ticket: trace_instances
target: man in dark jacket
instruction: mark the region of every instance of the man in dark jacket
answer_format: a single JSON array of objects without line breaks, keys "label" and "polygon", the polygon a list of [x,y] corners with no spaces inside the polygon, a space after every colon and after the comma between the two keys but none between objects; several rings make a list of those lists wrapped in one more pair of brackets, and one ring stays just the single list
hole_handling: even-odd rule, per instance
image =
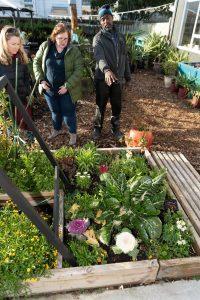
[{"label": "man in dark jacket", "polygon": [[124,136],[120,130],[120,124],[119,124],[121,109],[121,91],[124,78],[128,83],[131,78],[126,48],[126,44],[124,36],[118,32],[113,24],[113,16],[109,5],[105,5],[100,8],[98,15],[100,20],[101,29],[95,36],[93,40],[94,55],[96,62],[95,78],[96,94],[96,110],[94,124],[93,140],[96,140],[100,138],[106,106],[109,98],[110,100],[112,112],[111,121],[111,129],[113,134],[118,141]]}]

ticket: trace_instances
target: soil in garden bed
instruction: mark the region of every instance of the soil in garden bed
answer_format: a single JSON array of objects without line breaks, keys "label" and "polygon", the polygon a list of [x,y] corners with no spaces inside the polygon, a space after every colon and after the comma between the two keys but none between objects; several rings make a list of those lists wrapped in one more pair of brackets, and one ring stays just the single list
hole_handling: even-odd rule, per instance
[{"label": "soil in garden bed", "polygon": [[[123,98],[123,105],[121,121],[121,128],[123,132],[127,132],[132,128],[137,128],[143,126],[152,129],[155,137],[152,149],[162,151],[169,151],[182,152],[196,169],[200,172],[200,113],[199,109],[192,109],[186,100],[181,100],[177,99],[177,95],[172,93],[164,87],[163,75],[155,75],[152,71],[138,70],[132,77],[132,85],[128,90],[124,91]],[[82,146],[83,144],[92,139],[93,119],[95,108],[95,95],[91,94],[86,98],[79,101],[77,106],[78,116],[78,145]],[[52,128],[50,114],[44,100],[41,99],[41,103],[37,104],[34,111],[35,119],[36,124],[45,140],[52,149],[58,149],[63,145],[67,145],[69,139],[67,134],[58,137],[54,140],[50,142],[47,138]],[[108,104],[102,136],[99,142],[99,147],[114,147],[118,146],[111,133],[110,128],[110,107]]]}]

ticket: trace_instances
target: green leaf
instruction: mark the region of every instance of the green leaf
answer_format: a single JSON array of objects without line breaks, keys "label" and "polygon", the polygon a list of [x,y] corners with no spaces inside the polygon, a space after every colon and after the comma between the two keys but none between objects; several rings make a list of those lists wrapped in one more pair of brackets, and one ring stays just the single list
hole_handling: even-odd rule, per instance
[{"label": "green leaf", "polygon": [[134,177],[129,180],[128,182],[130,191],[132,192],[136,187],[140,185],[140,183],[141,177],[137,178],[136,177],[135,175]]},{"label": "green leaf", "polygon": [[110,226],[105,226],[100,229],[99,234],[100,232],[99,237],[100,241],[104,244],[108,246],[110,241],[111,235],[111,228],[113,228],[109,225]]},{"label": "green leaf", "polygon": [[137,247],[135,248],[130,252],[127,254],[132,257],[133,260],[136,260],[137,256],[139,252],[138,248]]},{"label": "green leaf", "polygon": [[144,205],[143,205],[145,213],[149,216],[155,216],[159,214],[160,212],[160,211],[156,209],[154,204],[152,203],[150,199],[145,199]]},{"label": "green leaf", "polygon": [[147,218],[142,218],[140,223],[137,224],[137,228],[139,231],[140,235],[143,240],[143,241],[148,243],[151,240],[149,239],[154,240],[158,239],[161,235],[162,231],[162,224],[161,220],[157,217],[151,217]]},{"label": "green leaf", "polygon": [[108,199],[109,203],[109,205],[115,207],[113,208],[117,208],[120,204],[120,201],[117,199],[113,197],[112,197]]},{"label": "green leaf", "polygon": [[100,176],[100,180],[103,181],[107,182],[108,181],[109,183],[111,175],[110,174],[106,172],[106,173],[101,174]]},{"label": "green leaf", "polygon": [[127,184],[126,177],[124,173],[120,173],[122,174],[119,174],[118,179],[117,178],[119,188],[122,194],[126,189],[127,187]]},{"label": "green leaf", "polygon": [[120,250],[116,245],[111,247],[113,248],[112,249],[115,254],[121,254],[122,252],[121,248]]},{"label": "green leaf", "polygon": [[97,218],[97,219],[101,221],[104,220],[109,219],[111,222],[112,218],[110,217],[114,215],[114,212],[108,211],[104,211],[101,215],[101,216]]},{"label": "green leaf", "polygon": [[131,230],[127,228],[123,228],[121,232],[127,232],[132,234]]},{"label": "green leaf", "polygon": [[140,236],[143,241],[143,242],[148,243],[149,241],[149,237],[145,227],[146,226],[142,225],[144,224],[138,221],[139,222],[135,223],[135,227],[136,227]]}]

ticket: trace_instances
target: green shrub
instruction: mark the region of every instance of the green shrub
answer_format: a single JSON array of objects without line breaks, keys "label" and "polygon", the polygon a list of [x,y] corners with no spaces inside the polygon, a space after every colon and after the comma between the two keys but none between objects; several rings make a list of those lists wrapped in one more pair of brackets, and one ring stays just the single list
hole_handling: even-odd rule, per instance
[{"label": "green shrub", "polygon": [[39,230],[37,229],[23,213],[19,213],[15,206],[8,202],[0,211],[0,282],[1,280],[0,289],[0,298],[10,293],[19,293],[21,289],[25,288],[23,281],[40,276],[44,275],[48,269],[55,267],[55,259],[57,255],[57,251],[49,244],[44,236],[40,234]]}]

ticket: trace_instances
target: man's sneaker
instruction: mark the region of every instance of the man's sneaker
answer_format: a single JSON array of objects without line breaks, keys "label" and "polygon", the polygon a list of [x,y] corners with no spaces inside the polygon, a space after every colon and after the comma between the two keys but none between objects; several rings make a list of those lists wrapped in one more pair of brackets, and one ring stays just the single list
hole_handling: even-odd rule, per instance
[{"label": "man's sneaker", "polygon": [[59,130],[60,131],[53,129],[52,133],[49,135],[48,139],[52,139],[61,134],[63,133],[61,132],[63,131]]},{"label": "man's sneaker", "polygon": [[96,127],[95,126],[93,133],[93,140],[98,140],[99,139],[101,135],[101,131],[100,128]]},{"label": "man's sneaker", "polygon": [[72,134],[70,133],[69,147],[70,146],[75,146],[76,145],[77,135],[76,134]]},{"label": "man's sneaker", "polygon": [[124,135],[123,134],[120,130],[116,129],[118,130],[112,130],[113,136],[114,134],[115,139],[119,141],[123,139]]}]

